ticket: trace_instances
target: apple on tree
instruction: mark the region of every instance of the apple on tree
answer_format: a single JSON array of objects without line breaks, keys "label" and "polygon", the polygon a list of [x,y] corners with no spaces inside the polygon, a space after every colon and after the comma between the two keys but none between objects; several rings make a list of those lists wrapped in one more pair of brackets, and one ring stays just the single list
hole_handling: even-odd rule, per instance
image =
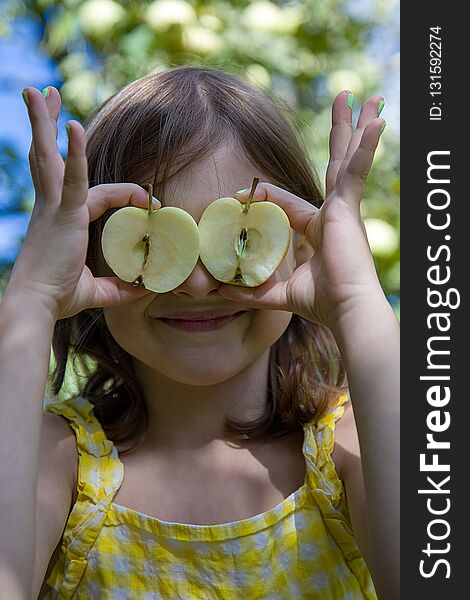
[{"label": "apple on tree", "polygon": [[152,209],[152,186],[149,184],[149,200],[147,209],[127,206],[118,210],[111,215],[104,225],[101,241],[102,250],[106,263],[119,278],[136,286],[142,286],[153,292],[164,293],[178,287],[192,272],[199,258],[199,233],[197,224],[189,213],[176,207],[167,207]]},{"label": "apple on tree", "polygon": [[250,194],[245,204],[232,197],[224,197],[216,200],[207,207],[201,217],[198,225],[200,237],[200,256],[202,262],[215,279],[225,283],[249,287],[255,287],[266,281],[278,267],[287,253],[290,242],[290,222],[284,210],[273,202],[264,201],[251,203],[259,178],[254,178]]}]

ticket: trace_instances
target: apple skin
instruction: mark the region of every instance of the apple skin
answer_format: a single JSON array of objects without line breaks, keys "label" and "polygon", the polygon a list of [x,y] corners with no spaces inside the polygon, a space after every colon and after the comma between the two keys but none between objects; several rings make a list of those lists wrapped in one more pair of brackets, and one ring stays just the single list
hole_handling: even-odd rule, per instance
[{"label": "apple skin", "polygon": [[[224,197],[216,200],[207,207],[201,217],[198,225],[200,237],[200,256],[202,262],[215,279],[226,283],[248,287],[255,287],[266,281],[282,262],[288,251],[290,242],[290,222],[282,208],[271,202],[263,201],[251,203],[247,212],[243,212],[245,205],[233,197]],[[240,240],[240,234],[245,228],[247,237],[245,248]]]},{"label": "apple skin", "polygon": [[[102,249],[105,260],[114,273],[122,280],[133,283],[140,275],[144,288],[157,293],[164,293],[176,288],[187,279],[198,261],[200,244],[198,227],[192,216],[185,211],[176,207],[163,207],[149,213],[147,209],[128,206],[118,210],[111,215],[104,225],[101,240]],[[144,266],[145,246],[143,239],[147,234],[150,239],[147,259]]]}]

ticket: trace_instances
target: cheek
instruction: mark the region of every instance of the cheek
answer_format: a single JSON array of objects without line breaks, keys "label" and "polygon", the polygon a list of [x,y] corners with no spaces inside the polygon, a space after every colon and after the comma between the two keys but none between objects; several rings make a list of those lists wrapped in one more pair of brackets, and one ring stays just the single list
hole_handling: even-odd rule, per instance
[{"label": "cheek", "polygon": [[[290,323],[292,316],[291,312],[276,310],[257,310],[253,325],[249,333],[255,347],[260,351],[265,350],[275,344],[285,331]],[[280,265],[267,281],[284,281],[288,279],[294,271],[296,266],[296,262],[293,245],[293,235],[291,235],[291,242],[287,253]]]},{"label": "cheek", "polygon": [[263,351],[274,345],[283,334],[287,328],[292,317],[292,312],[276,310],[258,310],[250,333],[253,337],[254,342],[259,352]]},{"label": "cheek", "polygon": [[133,356],[138,356],[139,350],[142,346],[142,337],[145,333],[147,325],[143,318],[142,309],[135,311],[129,305],[126,307],[119,307],[106,309],[104,313],[105,321],[110,333],[117,343],[127,352]]},{"label": "cheek", "polygon": [[247,322],[246,327],[242,327],[230,336],[221,337],[211,343],[191,341],[189,337],[186,344],[171,335],[162,339],[144,319],[142,307],[139,312],[128,307],[126,309],[116,308],[105,310],[105,320],[111,334],[119,346],[142,364],[175,381],[190,385],[211,385],[226,381],[238,374],[271,347],[282,335],[288,326],[293,313],[282,311],[260,310],[254,311],[253,318]]}]

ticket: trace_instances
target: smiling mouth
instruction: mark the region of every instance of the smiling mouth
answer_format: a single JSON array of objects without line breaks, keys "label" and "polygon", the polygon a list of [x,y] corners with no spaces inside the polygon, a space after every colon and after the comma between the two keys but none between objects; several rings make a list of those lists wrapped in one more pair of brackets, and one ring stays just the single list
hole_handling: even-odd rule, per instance
[{"label": "smiling mouth", "polygon": [[248,311],[240,311],[231,315],[207,319],[192,319],[170,318],[158,318],[156,320],[170,327],[184,331],[197,333],[198,332],[205,332],[219,329],[225,326],[247,312]]}]

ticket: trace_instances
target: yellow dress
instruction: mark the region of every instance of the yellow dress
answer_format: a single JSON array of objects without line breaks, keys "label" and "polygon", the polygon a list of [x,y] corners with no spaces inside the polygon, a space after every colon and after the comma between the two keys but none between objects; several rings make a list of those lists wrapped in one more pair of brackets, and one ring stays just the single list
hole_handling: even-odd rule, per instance
[{"label": "yellow dress", "polygon": [[344,395],[318,423],[305,424],[303,450],[306,463],[306,477],[303,485],[270,510],[246,519],[214,525],[198,525],[164,521],[113,503],[113,498],[123,481],[123,467],[114,444],[107,439],[89,401],[81,397],[63,401],[46,398],[43,409],[66,417],[76,436],[79,455],[78,496],[66,524],[57,560],[48,578],[45,599],[104,600],[233,600],[300,600],[377,600],[372,579],[353,535],[343,485],[336,473],[331,457],[335,423],[342,414],[348,396]]}]

